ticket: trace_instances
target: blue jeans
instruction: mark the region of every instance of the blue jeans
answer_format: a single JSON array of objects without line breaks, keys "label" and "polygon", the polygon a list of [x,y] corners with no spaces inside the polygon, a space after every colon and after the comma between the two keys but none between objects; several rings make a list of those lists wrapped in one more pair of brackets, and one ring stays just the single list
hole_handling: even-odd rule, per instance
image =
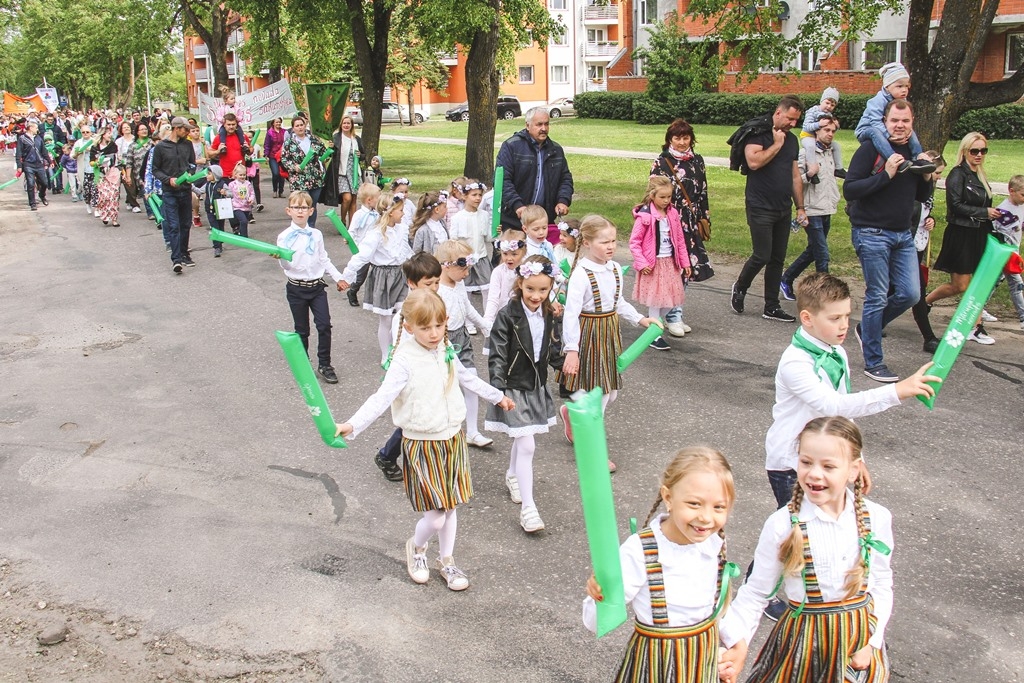
[{"label": "blue jeans", "polygon": [[36,205],[36,194],[38,193],[39,200],[45,201],[48,181],[48,175],[46,171],[42,166],[26,164],[22,168],[26,181],[26,188],[30,207]]},{"label": "blue jeans", "polygon": [[[666,323],[683,323],[683,306],[678,306],[671,309],[665,314],[664,319]],[[688,283],[684,278],[683,283],[684,291]]]},{"label": "blue jeans", "polygon": [[794,489],[797,483],[797,474],[795,470],[790,469],[788,470],[767,470],[767,474],[772,490],[777,502],[778,509],[788,504],[793,496]]},{"label": "blue jeans", "polygon": [[269,157],[268,160],[272,176],[272,191],[276,193],[284,193],[284,178],[281,177],[280,172],[280,167],[277,159],[273,157]]},{"label": "blue jeans", "polygon": [[821,216],[808,216],[808,225],[805,229],[808,241],[808,246],[794,261],[782,276],[782,281],[791,284],[813,261],[817,272],[828,272],[829,268],[830,258],[827,240],[831,224],[831,214]]},{"label": "blue jeans", "polygon": [[248,233],[249,215],[247,211],[237,210],[237,209],[233,211],[233,217],[230,221],[232,228],[238,228],[238,234],[243,237],[248,237]]},{"label": "blue jeans", "polygon": [[1016,310],[1020,322],[1024,322],[1024,280],[1020,274],[1008,274],[1006,279],[1010,294],[1011,300]]},{"label": "blue jeans", "polygon": [[912,235],[909,229],[899,232],[875,228],[853,226],[852,231],[852,242],[862,267],[866,288],[861,323],[861,337],[865,368],[870,370],[884,363],[881,339],[881,333],[883,328],[913,306],[920,298],[919,265]]},{"label": "blue jeans", "polygon": [[165,192],[162,197],[164,203],[161,212],[164,216],[163,230],[165,241],[169,243],[171,247],[170,257],[173,263],[180,263],[188,256],[190,231],[192,223],[192,210],[190,193],[178,195]]},{"label": "blue jeans", "polygon": [[[869,126],[867,129],[866,137],[871,140],[876,150],[884,161],[895,152],[889,140],[887,131],[884,127]],[[914,160],[921,154],[923,150],[916,133],[912,133],[909,144],[911,154]]]}]

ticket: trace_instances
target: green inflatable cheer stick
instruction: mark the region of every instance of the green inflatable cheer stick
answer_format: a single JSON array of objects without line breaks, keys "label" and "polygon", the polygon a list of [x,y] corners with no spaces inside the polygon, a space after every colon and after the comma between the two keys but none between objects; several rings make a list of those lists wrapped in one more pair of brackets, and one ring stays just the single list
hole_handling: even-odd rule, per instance
[{"label": "green inflatable cheer stick", "polygon": [[617,371],[620,373],[624,372],[649,346],[652,342],[662,334],[663,328],[660,320],[651,324],[647,329],[633,344],[620,354],[617,360]]},{"label": "green inflatable cheer stick", "polygon": [[621,266],[621,272],[622,276],[625,276],[630,269],[630,265],[623,265],[625,266]]},{"label": "green inflatable cheer stick", "polygon": [[186,172],[182,174],[175,179],[177,184],[180,185],[184,183],[191,183],[202,178],[206,175],[207,171],[204,169],[198,170],[193,175]]},{"label": "green inflatable cheer stick", "polygon": [[559,265],[562,272],[567,279],[570,275],[571,270],[571,266],[567,258],[562,260]]},{"label": "green inflatable cheer stick", "polygon": [[355,255],[359,252],[358,247],[351,235],[337,213],[336,209],[333,208],[324,213],[325,215],[335,226],[341,236],[345,239],[352,254]]},{"label": "green inflatable cheer stick", "polygon": [[237,246],[272,255],[276,255],[285,260],[291,261],[295,254],[294,250],[288,249],[257,240],[222,231],[213,227],[210,232],[210,239],[214,242],[221,242]]},{"label": "green inflatable cheer stick", "polygon": [[61,172],[63,169],[59,166],[54,169],[54,171],[50,177],[50,182],[54,181]]},{"label": "green inflatable cheer stick", "polygon": [[567,405],[574,441],[584,519],[594,576],[601,587],[604,600],[596,602],[598,639],[626,621],[627,616],[619,551],[619,541],[610,474],[608,468],[608,456],[602,404],[602,389],[597,387],[578,400]]},{"label": "green inflatable cheer stick", "polygon": [[309,163],[315,156],[315,150],[311,147],[309,151],[306,154],[299,166],[299,170],[304,170]]},{"label": "green inflatable cheer stick", "polygon": [[275,334],[310,413],[324,443],[333,448],[346,448],[348,444],[339,436],[335,436],[337,426],[332,416],[321,388],[317,381],[306,351],[298,334],[293,332],[276,331]]},{"label": "green inflatable cheer stick", "polygon": [[257,144],[260,137],[262,133],[262,129],[258,129],[253,136],[251,140],[251,146],[255,147]]},{"label": "green inflatable cheer stick", "polygon": [[162,223],[164,220],[164,218],[159,210],[158,199],[155,195],[151,195],[147,200],[152,211],[153,211],[154,217],[157,223]]},{"label": "green inflatable cheer stick", "polygon": [[9,187],[14,184],[20,179],[16,177],[12,179],[1,184],[0,185],[0,190],[7,189],[5,188]]},{"label": "green inflatable cheer stick", "polygon": [[[932,359],[933,365],[927,373],[944,381],[971,332],[1005,265],[1016,248],[1002,244],[990,234],[987,239],[987,245],[980,262],[952,318]],[[942,383],[931,383],[935,390],[935,396],[917,396],[929,409],[933,409],[935,400],[942,386]]]},{"label": "green inflatable cheer stick", "polygon": [[502,200],[504,177],[504,167],[497,166],[494,173],[494,177],[492,203],[492,233],[493,237],[499,236],[500,226]]},{"label": "green inflatable cheer stick", "polygon": [[334,149],[328,148],[319,158],[320,163],[325,163],[334,153]]},{"label": "green inflatable cheer stick", "polygon": [[153,194],[155,195],[151,195],[152,198],[158,206],[163,206],[163,202],[162,198],[158,195]]}]

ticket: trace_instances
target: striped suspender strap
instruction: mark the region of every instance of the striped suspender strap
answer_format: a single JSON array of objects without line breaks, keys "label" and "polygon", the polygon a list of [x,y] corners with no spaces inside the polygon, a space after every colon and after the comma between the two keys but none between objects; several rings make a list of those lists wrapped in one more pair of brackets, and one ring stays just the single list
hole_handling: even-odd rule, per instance
[{"label": "striped suspender strap", "polygon": [[595,276],[593,272],[585,268],[583,269],[587,274],[591,286],[595,313],[603,313],[603,306],[599,287]]},{"label": "striped suspender strap", "polygon": [[663,626],[669,624],[662,568],[659,562],[658,547],[653,531],[649,528],[645,528],[638,533],[643,548],[649,589],[653,626]]}]

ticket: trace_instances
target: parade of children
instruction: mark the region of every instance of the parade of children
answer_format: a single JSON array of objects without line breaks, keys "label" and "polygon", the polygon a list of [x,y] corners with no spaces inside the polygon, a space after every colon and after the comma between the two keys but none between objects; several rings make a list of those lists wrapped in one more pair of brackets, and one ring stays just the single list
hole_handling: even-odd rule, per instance
[{"label": "parade of children", "polygon": [[[69,117],[68,142],[56,145],[48,173],[63,172],[67,194],[41,193],[40,213],[84,202],[94,232],[123,225],[151,236],[163,271],[170,250],[175,274],[196,265],[202,286],[183,296],[247,286],[249,324],[238,340],[259,349],[273,328],[296,332],[314,373],[297,391],[285,362],[253,365],[280,384],[273,423],[294,447],[253,454],[253,471],[282,477],[320,557],[332,557],[342,569],[313,577],[322,583],[372,573],[384,600],[434,609],[438,620],[416,626],[447,648],[437,624],[496,606],[495,594],[523,595],[522,566],[561,584],[559,603],[523,603],[516,642],[543,644],[546,631],[529,622],[529,608],[561,630],[556,637],[590,644],[578,657],[618,663],[594,679],[634,683],[882,683],[915,676],[904,666],[894,632],[906,643],[911,578],[909,557],[937,539],[912,539],[902,527],[908,483],[893,481],[893,471],[928,469],[901,459],[905,442],[942,430],[953,405],[922,406],[979,371],[1003,381],[1020,363],[965,353],[953,373],[930,356],[940,345],[991,346],[984,310],[959,342],[943,333],[993,238],[1019,252],[1024,211],[1024,175],[987,179],[984,163],[992,143],[979,132],[963,137],[947,183],[939,182],[946,161],[908,136],[912,156],[896,161],[896,179],[930,180],[947,218],[920,192],[910,240],[917,239],[920,337],[905,349],[907,320],[886,320],[883,333],[908,365],[902,379],[872,385],[855,359],[865,287],[843,268],[793,275],[782,302],[797,319],[789,326],[708,313],[703,297],[727,308],[729,277],[699,283],[687,215],[676,208],[674,178],[640,173],[618,212],[577,212],[550,217],[545,207],[525,201],[515,228],[491,220],[503,197],[489,175],[451,177],[457,171],[418,173],[419,161],[368,144],[367,167],[356,163],[355,123],[348,114],[335,145],[350,166],[332,206],[325,197],[325,147],[306,118],[272,118],[263,146],[243,130],[235,110],[244,97],[225,87],[212,121],[195,128],[176,116],[130,124],[130,115]],[[838,145],[817,145],[842,95],[822,82],[803,120],[802,182],[808,186],[846,178]],[[895,61],[882,66],[855,137],[885,162],[895,155],[882,118],[910,92],[910,72]],[[621,585],[599,580],[593,510],[583,490],[587,478],[607,484]],[[1000,317],[1011,311],[1017,322],[992,329],[1011,344],[1024,328],[1024,280],[1008,266],[990,290],[979,295]],[[324,448],[310,423],[309,394],[321,394],[343,449]],[[261,183],[249,147],[273,150],[270,201],[254,226]],[[686,304],[702,334],[672,339],[659,333],[669,312]],[[335,527],[323,522],[302,485],[331,500]],[[627,617],[609,631],[600,624],[613,594]],[[200,208],[187,227],[173,211],[183,193]],[[577,419],[590,400],[598,426],[590,435]],[[939,225],[945,238],[934,264],[930,237]],[[189,153],[199,133],[213,162]],[[574,680],[570,669],[552,669],[549,680]],[[928,266],[951,274],[928,286]],[[457,672],[437,671],[436,680],[463,680]],[[507,680],[535,680],[510,668]],[[158,284],[171,290],[192,275]],[[745,351],[726,354],[734,336]],[[968,504],[950,492],[950,508]],[[833,245],[835,262],[850,247]],[[714,267],[736,271],[726,258]]]}]

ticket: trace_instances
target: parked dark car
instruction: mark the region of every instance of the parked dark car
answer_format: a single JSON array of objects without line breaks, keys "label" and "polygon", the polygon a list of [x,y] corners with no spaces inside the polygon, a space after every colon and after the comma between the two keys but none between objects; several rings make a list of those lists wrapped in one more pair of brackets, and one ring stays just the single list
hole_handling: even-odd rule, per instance
[{"label": "parked dark car", "polygon": [[[499,96],[497,100],[497,115],[499,119],[511,120],[522,115],[522,110],[521,105],[517,97],[513,96]],[[469,108],[468,103],[462,103],[446,111],[445,118],[451,121],[469,121]]]}]

